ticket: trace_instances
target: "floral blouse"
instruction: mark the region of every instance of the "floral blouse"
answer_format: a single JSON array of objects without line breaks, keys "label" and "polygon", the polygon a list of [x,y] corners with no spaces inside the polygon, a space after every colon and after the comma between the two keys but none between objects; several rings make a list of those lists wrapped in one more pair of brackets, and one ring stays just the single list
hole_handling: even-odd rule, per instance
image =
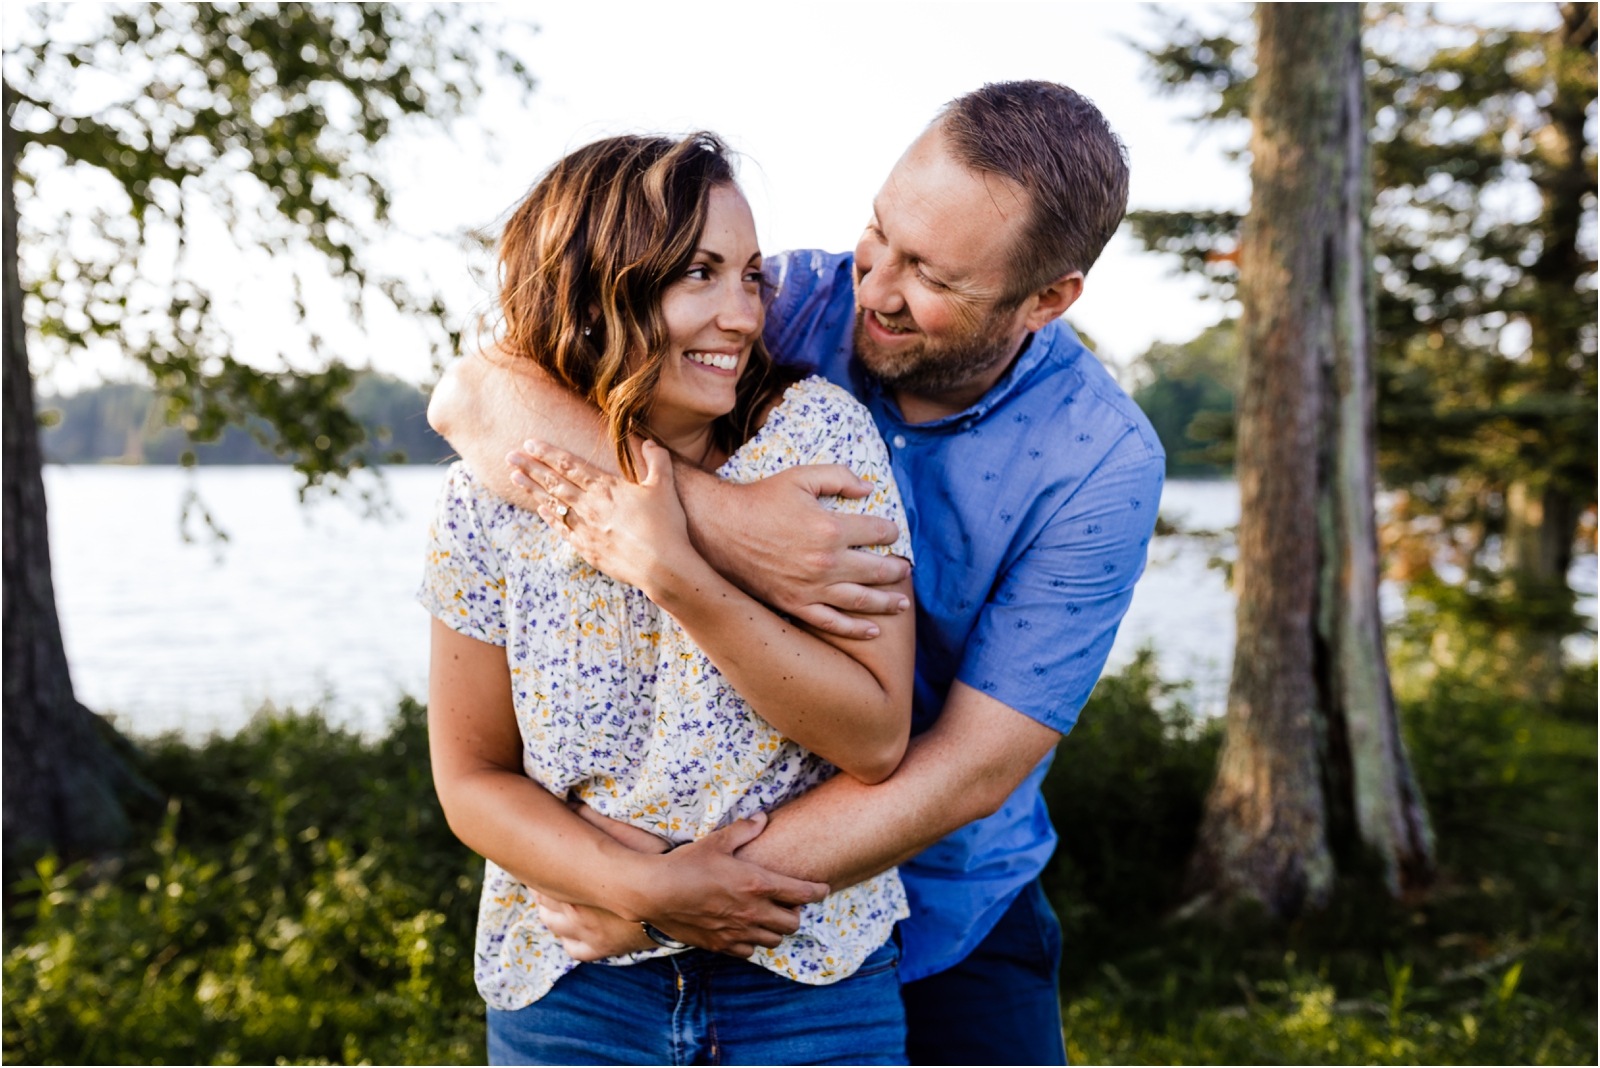
[{"label": "floral blouse", "polygon": [[[785,737],[754,711],[674,620],[640,592],[592,569],[538,517],[492,496],[460,463],[452,467],[437,503],[420,602],[436,617],[465,636],[506,647],[526,773],[558,797],[576,796],[602,814],[638,826],[681,845],[726,824],[781,805],[831,776],[837,769]],[[884,551],[911,559],[910,541],[889,458],[869,413],[848,393],[814,376],[791,387],[759,431],[717,473],[726,480],[746,483],[803,464],[841,463],[875,487],[863,500],[829,499],[823,503],[838,511],[882,515],[901,526],[900,539]],[[909,912],[901,880],[893,870],[803,908],[800,929],[773,949],[757,948],[752,962],[796,981],[820,986],[849,976]],[[475,983],[490,1007],[512,1011],[538,1000],[576,963],[542,922],[525,886],[489,861],[480,906],[475,949]],[[605,962],[626,965],[670,951],[652,949]]]}]

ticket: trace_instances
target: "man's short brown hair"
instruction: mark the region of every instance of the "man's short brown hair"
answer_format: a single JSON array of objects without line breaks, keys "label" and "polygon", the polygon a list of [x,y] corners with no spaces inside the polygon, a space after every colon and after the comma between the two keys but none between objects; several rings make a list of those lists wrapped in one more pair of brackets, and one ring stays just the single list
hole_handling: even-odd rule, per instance
[{"label": "man's short brown hair", "polygon": [[1042,81],[1012,81],[986,85],[947,104],[936,120],[957,159],[972,170],[999,174],[1021,185],[1030,195],[1030,216],[1019,244],[1012,299],[1018,300],[1072,271],[1088,272],[1126,213],[1129,174],[1125,147],[1092,102],[1064,85]]}]

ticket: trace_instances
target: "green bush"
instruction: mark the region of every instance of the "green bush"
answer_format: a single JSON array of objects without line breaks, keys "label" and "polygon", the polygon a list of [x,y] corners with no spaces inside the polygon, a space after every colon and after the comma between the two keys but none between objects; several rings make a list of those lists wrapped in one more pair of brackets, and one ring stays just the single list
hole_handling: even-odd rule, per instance
[{"label": "green bush", "polygon": [[[1174,689],[1143,655],[1120,674],[1103,680],[1059,752],[1045,788],[1062,841],[1045,883],[1062,918],[1066,945],[1062,981],[1068,1048],[1079,1063],[1566,1063],[1596,1059],[1596,733],[1593,712],[1581,723],[1569,707],[1544,707],[1512,698],[1493,677],[1444,671],[1406,694],[1402,717],[1438,837],[1439,877],[1427,898],[1395,903],[1367,873],[1345,875],[1328,910],[1284,923],[1243,907],[1227,917],[1183,917],[1179,887],[1215,763],[1217,733],[1193,726]],[[1594,693],[1593,666],[1571,674],[1568,691]]]},{"label": "green bush", "polygon": [[[1343,880],[1328,911],[1283,923],[1243,909],[1225,919],[1181,916],[1180,879],[1217,758],[1218,726],[1194,723],[1179,687],[1163,682],[1147,652],[1098,687],[1044,784],[1062,844],[1044,877],[1067,936],[1062,983],[1067,1038],[1074,1061],[1092,1063],[1556,1063],[1596,1058],[1595,718],[1508,698],[1492,678],[1437,672],[1405,693],[1404,721],[1439,836],[1440,879],[1426,900],[1395,902],[1359,872]],[[368,740],[309,715],[263,713],[237,736],[192,744],[170,737],[145,745],[144,773],[174,800],[140,848],[115,865],[59,867],[47,858],[7,919],[2,1020],[5,1058],[11,1063],[478,1063],[484,1054],[483,1008],[471,982],[472,940],[483,865],[448,832],[427,771],[425,709],[405,700],[386,736]],[[1594,669],[1572,674],[1571,693],[1594,693]]]},{"label": "green bush", "polygon": [[449,834],[428,772],[424,709],[405,700],[388,735],[374,742],[329,726],[318,716],[262,714],[237,736],[192,746],[170,737],[149,746],[147,775],[174,798],[152,844],[113,869],[58,868],[48,857],[24,893],[23,915],[13,918],[4,959],[4,1049],[12,1063],[470,1063],[483,1057],[483,1008],[471,982],[472,938],[482,865]]}]

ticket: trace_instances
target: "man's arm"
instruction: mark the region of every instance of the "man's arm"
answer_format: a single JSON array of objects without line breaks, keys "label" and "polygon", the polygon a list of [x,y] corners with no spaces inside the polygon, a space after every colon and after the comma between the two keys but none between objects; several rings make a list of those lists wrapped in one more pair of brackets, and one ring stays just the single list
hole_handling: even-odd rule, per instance
[{"label": "man's arm", "polygon": [[[870,489],[846,469],[835,465],[794,468],[755,483],[734,486],[688,464],[678,463],[674,470],[695,547],[715,570],[755,598],[825,632],[844,638],[871,638],[879,632],[872,620],[844,614],[892,615],[910,608],[903,594],[886,588],[910,574],[907,562],[852,547],[893,544],[899,534],[893,522],[878,517],[841,515],[820,506],[818,496],[864,496]],[[618,469],[597,411],[530,362],[491,352],[466,357],[451,368],[435,388],[428,410],[430,425],[450,443],[480,482],[502,499],[531,512],[548,499],[538,488],[536,462],[523,455],[519,475],[506,459],[533,436],[615,475]]]},{"label": "man's arm", "polygon": [[[912,741],[907,756],[891,778],[872,787],[840,774],[770,813],[767,827],[760,837],[735,850],[734,856],[763,869],[845,888],[907,860],[955,830],[995,812],[1060,739],[1059,733],[958,682],[953,686],[941,717],[930,730]],[[579,960],[597,960],[629,950],[637,928],[603,910],[556,904],[542,910],[541,918]],[[591,815],[595,824],[620,837],[626,825]]]},{"label": "man's arm", "polygon": [[994,813],[1060,740],[1060,733],[959,682],[955,682],[938,720],[929,730],[913,739],[904,761],[888,780],[872,787],[839,775],[770,813],[769,825],[762,835],[735,854],[768,870],[839,887],[852,885],[907,860],[959,828]]}]

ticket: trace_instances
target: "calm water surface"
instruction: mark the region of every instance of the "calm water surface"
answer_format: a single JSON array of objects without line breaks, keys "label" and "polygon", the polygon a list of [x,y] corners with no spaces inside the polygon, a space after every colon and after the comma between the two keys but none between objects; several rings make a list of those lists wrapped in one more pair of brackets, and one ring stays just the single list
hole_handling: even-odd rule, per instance
[{"label": "calm water surface", "polygon": [[[46,473],[56,586],[66,645],[80,699],[138,735],[177,729],[192,735],[236,729],[263,702],[304,708],[319,703],[335,718],[368,729],[380,726],[401,693],[425,693],[428,616],[412,599],[421,574],[428,519],[444,470],[430,467],[394,468],[385,473],[394,514],[387,520],[364,519],[360,508],[337,500],[300,505],[293,472],[281,467],[214,468],[192,471],[161,467],[47,467]],[[1167,677],[1194,680],[1194,702],[1204,711],[1217,711],[1225,692],[1233,645],[1233,602],[1219,572],[1206,566],[1213,550],[1190,538],[1156,538],[1148,569],[1117,639],[1111,662],[1124,663],[1142,643],[1154,644]],[[1237,522],[1237,488],[1228,482],[1174,482],[1167,485],[1162,512],[1189,528],[1221,529]],[[193,521],[196,542],[184,543],[178,523],[184,499],[193,488],[229,541],[215,542]]]}]

